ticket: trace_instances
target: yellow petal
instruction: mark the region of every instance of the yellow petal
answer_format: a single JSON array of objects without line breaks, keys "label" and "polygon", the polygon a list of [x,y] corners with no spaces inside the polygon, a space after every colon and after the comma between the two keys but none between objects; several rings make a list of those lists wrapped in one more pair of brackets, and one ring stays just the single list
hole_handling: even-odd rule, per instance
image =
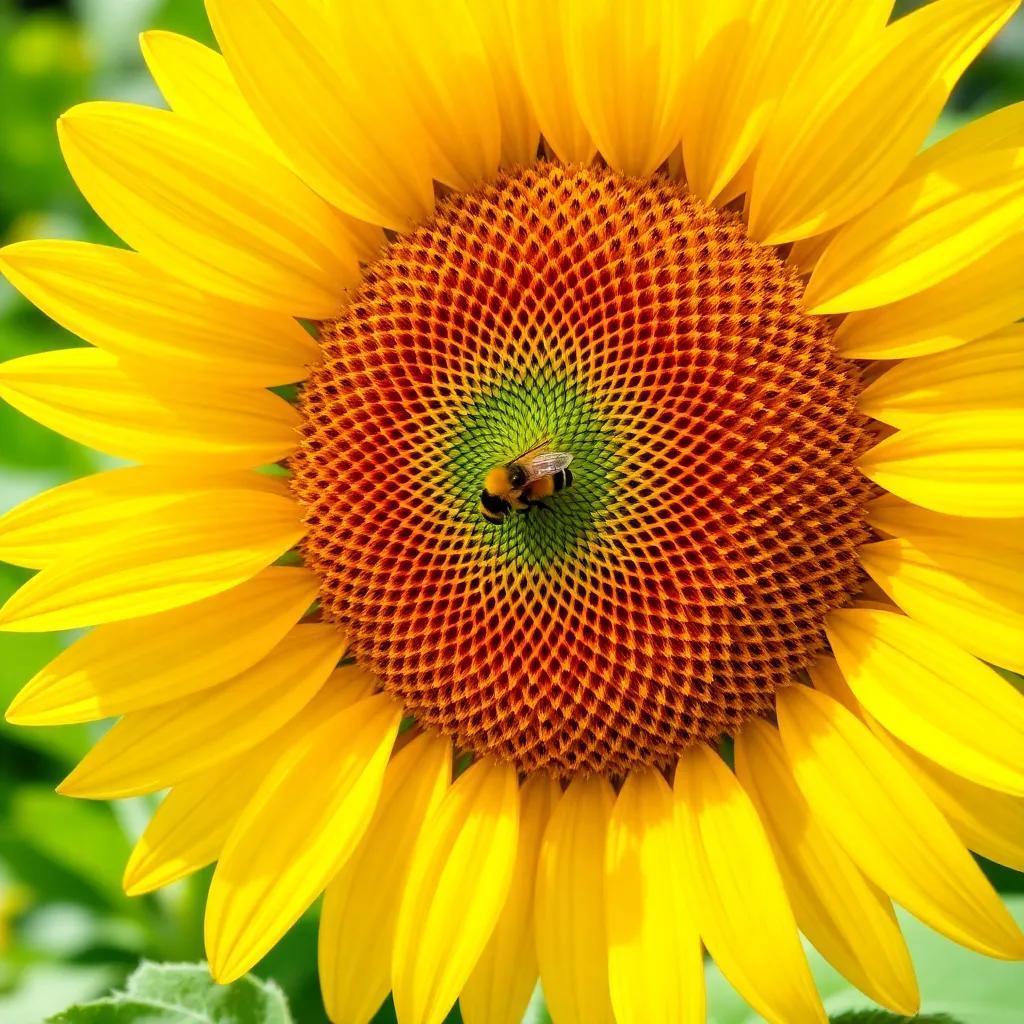
[{"label": "yellow petal", "polygon": [[367,697],[372,691],[375,682],[353,666],[346,666],[333,672],[320,694],[294,719],[263,742],[226,762],[192,777],[173,787],[157,809],[134,849],[126,867],[123,884],[128,895],[139,895],[171,883],[209,864],[218,857],[235,823],[267,771],[305,729],[315,724],[326,708],[339,709]]},{"label": "yellow petal", "polygon": [[[496,99],[487,54],[473,18],[464,0],[381,0],[375,5],[358,4],[358,16],[381,42],[382,56],[389,61],[392,88],[405,90],[407,106],[415,112],[424,133],[430,140],[432,176],[452,187],[463,191],[495,176],[501,153],[501,130]],[[347,28],[349,15],[346,11],[340,19],[343,33]]]},{"label": "yellow petal", "polygon": [[682,6],[672,0],[653,0],[641,3],[618,0],[567,0],[564,6],[565,59],[577,109],[592,139],[610,167],[629,175],[648,175],[660,165],[679,141],[682,101],[681,81],[686,51]]},{"label": "yellow petal", "polygon": [[939,0],[894,22],[860,52],[852,53],[830,79],[821,79],[820,89],[791,89],[777,109],[763,141],[751,191],[749,231],[752,237],[771,245],[819,234],[843,223],[884,196],[919,148],[964,69],[1014,13],[1019,0]]},{"label": "yellow petal", "polygon": [[247,972],[277,941],[318,896],[356,848],[373,816],[402,711],[387,695],[379,694],[332,713],[321,713],[270,768],[232,830],[219,859],[207,902],[205,935],[207,953],[213,975],[223,985]]},{"label": "yellow petal", "polygon": [[[870,727],[873,732],[879,732],[889,736],[871,717],[857,699],[842,673],[836,660],[827,654],[819,654],[807,669],[809,678],[814,688],[839,703],[859,720]],[[859,602],[857,607],[865,606]]]},{"label": "yellow petal", "polygon": [[13,701],[6,715],[8,721],[21,725],[50,725],[92,721],[168,702],[215,685],[242,672],[266,656],[316,598],[317,578],[302,568],[270,567],[240,586],[187,606],[143,618],[100,626],[65,650],[31,679]]},{"label": "yellow petal", "polygon": [[312,188],[352,216],[401,231],[433,211],[433,190],[429,164],[430,142],[407,100],[407,95],[394,82],[395,69],[382,53],[384,40],[374,34],[374,21],[367,7],[348,3],[334,5],[330,10],[311,0],[257,0],[241,5],[233,0],[206,0],[207,13],[235,81],[262,125]]},{"label": "yellow petal", "polygon": [[[718,195],[715,200],[715,205],[722,208],[732,203],[740,197],[745,195],[749,190],[753,174],[754,160],[753,153],[743,164]],[[682,153],[681,149],[677,149],[672,152]]]},{"label": "yellow petal", "polygon": [[133,850],[125,869],[122,885],[129,896],[142,895],[181,879],[215,861],[257,783],[284,749],[286,731],[282,730],[243,755],[175,785],[160,804]]},{"label": "yellow petal", "polygon": [[921,920],[957,942],[993,957],[1012,958],[1024,957],[1024,938],[994,891],[946,821],[919,786],[852,713],[827,695],[801,686],[789,686],[778,693],[777,710],[784,745],[797,783],[819,821],[829,830],[868,877]]},{"label": "yellow petal", "polygon": [[676,767],[675,807],[686,859],[690,862],[694,880],[693,898],[703,941],[723,974],[757,1012],[774,1024],[798,1024],[805,1021],[826,1021],[799,939],[796,924],[765,832],[752,802],[719,755],[701,744],[686,752]]},{"label": "yellow petal", "polygon": [[510,13],[507,5],[489,0],[469,0],[468,7],[485,48],[491,72],[501,127],[501,164],[507,167],[532,163],[536,158],[540,135],[540,130],[528,98],[519,77],[513,45]]},{"label": "yellow petal", "polygon": [[889,20],[894,6],[894,0],[861,0],[855,5],[843,0],[811,0],[810,4],[795,4],[796,11],[786,33],[778,42],[783,69],[789,69],[785,84],[786,92],[798,92],[811,88],[822,89],[825,83],[834,79],[837,61],[849,59],[850,54],[859,53],[875,43]]},{"label": "yellow petal", "polygon": [[862,215],[847,224],[835,235],[816,265],[802,300],[813,314],[830,314],[878,307],[902,299],[940,283],[1016,235],[1024,218],[1024,146],[967,157],[939,168],[893,191]]},{"label": "yellow petal", "polygon": [[243,138],[251,145],[258,145],[281,162],[287,162],[284,154],[271,140],[244,99],[223,57],[214,50],[186,36],[167,31],[151,30],[140,34],[140,48],[147,67],[171,110],[187,118]]},{"label": "yellow petal", "polygon": [[834,229],[811,237],[799,240],[793,243],[786,258],[787,262],[796,267],[801,274],[810,274],[838,229]]},{"label": "yellow petal", "polygon": [[309,190],[289,171],[258,146],[164,110],[118,103],[97,102],[78,105],[60,118],[57,131],[69,170],[86,199],[111,229],[148,259],[188,283],[228,299],[296,316],[323,318],[336,314],[345,304],[346,288],[360,282],[360,270],[354,234],[343,217]]},{"label": "yellow petal", "polygon": [[452,767],[451,742],[445,737],[422,733],[392,758],[386,772],[377,811],[359,847],[326,889],[319,931],[319,971],[324,1002],[331,1021],[367,1021],[376,1013],[391,987],[391,961],[400,895],[404,886],[413,847],[425,821],[432,816],[449,785]]},{"label": "yellow petal", "polygon": [[963,517],[938,513],[906,502],[893,495],[884,495],[868,504],[868,522],[878,531],[913,542],[917,546],[930,548],[937,545],[948,548],[952,542],[959,550],[999,549],[1009,553],[1007,557],[1018,558],[1024,555],[1024,520],[1009,518],[992,519]]},{"label": "yellow petal", "polygon": [[596,776],[576,777],[556,805],[542,840],[538,864],[535,899],[536,948],[541,981],[550,1015],[560,1024],[614,1024],[614,1014],[610,1001],[607,958],[606,904],[604,854],[608,824],[615,798],[607,779]]},{"label": "yellow petal", "polygon": [[876,378],[862,393],[858,403],[861,410],[876,419],[901,428],[912,427],[937,416],[960,412],[1024,408],[1024,325],[1013,325],[986,337],[956,349],[902,362]]},{"label": "yellow petal", "polygon": [[137,520],[146,519],[157,510],[186,498],[199,502],[223,499],[225,490],[248,490],[287,495],[287,483],[283,478],[269,474],[240,472],[199,475],[192,470],[145,466],[132,466],[92,474],[40,493],[0,516],[0,559],[31,568],[38,568],[73,559],[95,547],[98,538]]},{"label": "yellow petal", "polygon": [[940,283],[897,302],[851,314],[844,318],[834,337],[837,349],[848,358],[875,359],[894,359],[921,356],[953,348],[988,334],[1024,316],[1024,278],[1019,271],[1024,259],[1024,236],[1016,236],[1005,241],[965,268]]},{"label": "yellow petal", "polygon": [[814,686],[842,704],[868,726],[875,736],[913,778],[947,820],[964,845],[990,859],[1018,870],[1024,865],[1024,800],[980,786],[936,764],[895,738],[872,718],[857,701],[833,659],[822,655],[809,671]]},{"label": "yellow petal", "polygon": [[508,896],[492,935],[458,998],[464,1024],[520,1024],[526,1012],[538,975],[534,935],[534,892],[540,846],[548,821],[561,792],[557,783],[545,773],[534,773],[528,776],[521,789],[520,830],[516,863]]},{"label": "yellow petal", "polygon": [[1024,516],[1024,411],[959,413],[932,420],[912,429],[899,432],[883,440],[860,459],[860,469],[872,480],[898,496],[932,510],[953,515],[1001,518]]},{"label": "yellow petal", "polygon": [[345,650],[346,638],[333,624],[299,624],[260,662],[225,682],[192,695],[126,715],[106,733],[58,788],[65,795],[103,799],[115,799],[153,791],[175,784],[232,757],[267,738],[298,713],[320,689]]},{"label": "yellow petal", "polygon": [[893,738],[891,748],[902,756],[902,762],[936,806],[946,817],[964,845],[985,857],[1019,871],[1024,870],[1024,800],[983,787],[941,767]]},{"label": "yellow petal", "polygon": [[514,767],[484,759],[473,764],[451,787],[432,816],[426,820],[413,851],[402,895],[395,935],[392,965],[393,991],[397,1017],[412,1024],[442,1024],[492,933],[509,891],[516,859],[519,825],[519,789]]},{"label": "yellow petal", "polygon": [[559,159],[567,163],[588,163],[596,151],[596,146],[576,106],[566,53],[566,35],[564,22],[565,0],[556,0],[551,4],[525,3],[510,5],[511,33],[520,80],[528,97],[546,143]]},{"label": "yellow petal", "polygon": [[941,635],[905,616],[873,609],[859,608],[834,611],[826,619],[826,632],[838,664],[858,702],[889,731],[936,762],[981,785],[1024,796],[1024,698],[1008,681]]},{"label": "yellow petal", "polygon": [[617,1024],[647,1024],[655,1020],[670,1024],[687,1024],[705,1021],[703,957],[697,920],[690,900],[693,882],[685,870],[679,834],[675,824],[672,792],[659,771],[632,772],[620,791],[610,819],[606,852],[606,895],[610,994]]},{"label": "yellow petal", "polygon": [[[239,795],[221,767],[195,780],[190,780],[170,790],[158,808],[128,861],[122,881],[125,893],[130,896],[144,895],[184,878],[215,861],[243,805],[236,803]],[[260,769],[266,768],[254,758],[242,771],[236,762],[232,762],[233,776],[244,790],[253,779],[247,774],[250,767]]]},{"label": "yellow petal", "polygon": [[158,364],[160,373],[187,376],[220,383],[230,381],[232,387],[278,385],[302,379],[320,355],[315,341],[292,318],[212,297],[158,270],[136,253],[79,241],[31,241],[16,243],[0,250],[0,270],[26,297],[59,324],[89,342],[126,361],[137,360]]},{"label": "yellow petal", "polygon": [[830,834],[816,823],[793,778],[777,730],[762,720],[753,720],[735,739],[736,772],[765,827],[800,929],[835,968],[872,999],[899,1014],[914,1015],[920,1002],[912,962],[888,897],[865,878]]},{"label": "yellow petal", "polygon": [[[768,108],[769,115],[760,132],[761,136],[779,133],[774,120],[794,117],[794,109],[804,109],[812,99],[821,96],[835,81],[837,68],[846,67],[877,44],[892,12],[893,0],[860,0],[856,4],[845,0],[813,0],[809,3],[788,4],[789,16],[775,40],[775,61],[771,69],[780,84]],[[832,231],[796,241],[786,259],[809,274],[831,236]],[[746,167],[745,193],[750,193],[757,164],[760,158],[759,148],[755,147]],[[721,205],[727,198],[724,192],[717,202]]]},{"label": "yellow petal", "polygon": [[695,55],[685,83],[686,98],[681,128],[684,161],[689,189],[702,198],[712,200],[719,196],[750,156],[761,139],[769,115],[786,81],[778,51],[798,23],[796,5],[766,0],[707,0],[693,9],[692,44]]},{"label": "yellow petal", "polygon": [[92,548],[81,548],[73,559],[49,565],[21,587],[0,610],[0,628],[32,632],[79,627],[141,617],[189,604],[229,589],[255,576],[302,537],[298,505],[290,498],[276,493],[224,487],[181,499],[151,511],[145,520],[126,523],[122,528],[98,536]]},{"label": "yellow petal", "polygon": [[286,401],[264,390],[224,390],[167,381],[158,371],[141,377],[128,372],[115,356],[97,349],[81,348],[54,351],[19,357],[0,365],[0,397],[24,414],[75,441],[125,459],[171,465],[207,464],[213,468],[257,466],[283,458],[297,446],[298,413]]},{"label": "yellow petal", "polygon": [[[140,35],[141,49],[149,69],[170,107],[178,114],[221,131],[237,135],[250,145],[259,145],[276,161],[296,171],[289,155],[278,147],[257,119],[240,90],[223,56],[189,37],[161,31],[148,31]],[[353,218],[345,218],[345,225],[360,258],[370,260],[378,253],[385,241],[381,228]]]},{"label": "yellow petal", "polygon": [[960,160],[980,153],[1024,145],[1024,101],[998,109],[984,116],[973,119],[927,148],[912,160],[897,183],[901,185]]},{"label": "yellow petal", "polygon": [[1024,553],[991,545],[979,550],[956,541],[933,541],[921,546],[899,538],[861,547],[859,554],[862,564],[887,595],[911,617],[942,634],[979,658],[1019,673],[1024,669]]}]

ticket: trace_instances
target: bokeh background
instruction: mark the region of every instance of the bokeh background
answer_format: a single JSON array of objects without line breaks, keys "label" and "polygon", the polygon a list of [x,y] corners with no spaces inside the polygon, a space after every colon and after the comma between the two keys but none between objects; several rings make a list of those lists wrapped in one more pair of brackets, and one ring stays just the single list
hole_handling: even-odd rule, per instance
[{"label": "bokeh background", "polygon": [[[58,797],[52,789],[101,732],[104,726],[77,726],[54,729],[16,729],[0,721],[0,1023],[36,1024],[72,1003],[91,999],[119,986],[140,960],[195,961],[202,959],[202,906],[208,879],[207,872],[152,896],[129,900],[119,887],[123,865],[152,808],[146,799],[94,804]],[[213,44],[200,0],[66,0],[62,2],[0,0],[0,243],[35,237],[67,237],[114,243],[115,239],[82,201],[62,164],[54,128],[55,117],[73,104],[93,97],[161,104],[138,53],[137,33],[151,27],[175,30]],[[917,958],[926,1007],[954,1012],[964,1024],[1019,1024],[1024,1021],[1024,971],[1011,965],[988,963],[956,949],[910,922],[908,928]],[[109,465],[111,461],[32,423],[0,403],[0,513],[41,490]],[[1019,14],[961,82],[935,134],[943,135],[968,118],[1024,98],[1024,18]],[[288,995],[297,1024],[325,1023],[315,980],[315,911],[308,914],[256,971],[276,980]],[[5,358],[79,343],[46,319],[0,279],[0,357]],[[0,633],[0,707],[74,636]],[[708,1000],[715,1024],[737,1024],[757,1020],[711,969]],[[814,968],[833,1014],[864,1003],[816,958]],[[984,865],[1021,917],[1024,875]],[[7,598],[28,572],[0,564],[0,599]],[[539,1000],[531,1013],[533,1020],[547,1019]],[[386,1006],[377,1020],[394,1020]],[[918,4],[898,3],[900,11]]]}]

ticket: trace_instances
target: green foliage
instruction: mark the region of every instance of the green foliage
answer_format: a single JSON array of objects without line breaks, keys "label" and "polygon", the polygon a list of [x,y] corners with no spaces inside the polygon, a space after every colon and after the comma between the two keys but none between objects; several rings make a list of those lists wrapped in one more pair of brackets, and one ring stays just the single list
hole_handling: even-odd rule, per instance
[{"label": "green foliage", "polygon": [[100,1000],[74,1006],[49,1018],[46,1024],[293,1024],[284,993],[276,984],[259,980],[250,975],[228,986],[217,986],[210,978],[206,965],[143,963],[128,980],[125,990]]},{"label": "green foliage", "polygon": [[955,1024],[962,1024],[946,1014],[917,1016],[912,1018],[897,1016],[881,1010],[848,1012],[829,1019],[831,1024],[906,1024]]}]

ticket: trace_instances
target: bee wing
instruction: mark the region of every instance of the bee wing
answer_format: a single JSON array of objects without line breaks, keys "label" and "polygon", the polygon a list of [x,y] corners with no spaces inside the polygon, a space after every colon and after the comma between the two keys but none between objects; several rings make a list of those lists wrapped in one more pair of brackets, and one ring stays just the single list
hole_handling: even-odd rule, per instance
[{"label": "bee wing", "polygon": [[548,438],[544,437],[539,440],[529,448],[518,455],[514,459],[510,460],[513,463],[523,463],[542,449],[547,447],[549,443]]},{"label": "bee wing", "polygon": [[566,468],[572,461],[573,455],[569,453],[551,452],[543,452],[520,463],[526,471],[528,483],[546,476],[552,475]]}]

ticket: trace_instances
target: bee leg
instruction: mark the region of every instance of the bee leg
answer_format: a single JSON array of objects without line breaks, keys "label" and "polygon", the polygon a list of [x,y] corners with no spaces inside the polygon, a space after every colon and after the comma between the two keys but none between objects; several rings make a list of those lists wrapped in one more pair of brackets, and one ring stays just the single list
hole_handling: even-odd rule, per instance
[{"label": "bee leg", "polygon": [[532,500],[523,498],[520,500],[524,500],[528,507],[527,512],[529,508],[538,508],[550,512],[554,510],[543,500],[539,499]]}]

